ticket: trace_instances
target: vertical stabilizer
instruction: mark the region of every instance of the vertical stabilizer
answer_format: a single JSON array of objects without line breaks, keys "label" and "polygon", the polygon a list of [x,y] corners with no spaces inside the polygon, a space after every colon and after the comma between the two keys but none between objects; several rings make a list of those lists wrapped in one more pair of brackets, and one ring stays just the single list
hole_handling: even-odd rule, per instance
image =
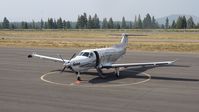
[{"label": "vertical stabilizer", "polygon": [[126,48],[128,44],[128,34],[123,33],[122,36],[121,43],[122,47]]}]

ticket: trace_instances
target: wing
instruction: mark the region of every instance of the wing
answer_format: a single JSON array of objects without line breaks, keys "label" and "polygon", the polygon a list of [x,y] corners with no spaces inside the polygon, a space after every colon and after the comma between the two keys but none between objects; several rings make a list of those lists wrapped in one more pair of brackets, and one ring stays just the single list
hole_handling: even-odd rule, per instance
[{"label": "wing", "polygon": [[64,60],[65,64],[66,63],[70,60],[65,60],[64,59],[58,58],[47,56],[41,55],[34,53],[30,55],[28,55],[28,58],[37,57],[41,59],[44,59],[53,61],[58,62],[62,62],[63,64],[63,60]]},{"label": "wing", "polygon": [[121,64],[117,64],[105,65],[101,67],[103,68],[112,68],[127,67],[142,66],[148,66],[152,65],[150,66],[163,65],[168,65],[172,64],[177,60],[173,61],[169,61],[155,62],[140,63],[129,63]]}]

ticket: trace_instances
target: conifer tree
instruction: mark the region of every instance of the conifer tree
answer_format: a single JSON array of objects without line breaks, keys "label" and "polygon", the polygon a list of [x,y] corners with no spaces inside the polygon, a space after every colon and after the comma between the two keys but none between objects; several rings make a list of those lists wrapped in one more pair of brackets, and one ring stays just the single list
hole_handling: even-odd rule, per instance
[{"label": "conifer tree", "polygon": [[127,27],[125,17],[122,18],[122,23],[121,27],[122,29],[126,29]]},{"label": "conifer tree", "polygon": [[2,25],[3,29],[9,29],[9,20],[5,17],[4,17]]},{"label": "conifer tree", "polygon": [[113,29],[114,27],[114,23],[112,18],[110,18],[108,22],[108,27],[109,29]]},{"label": "conifer tree", "polygon": [[195,24],[192,17],[190,17],[187,21],[187,28],[189,28],[190,29],[195,27]]},{"label": "conifer tree", "polygon": [[169,27],[169,20],[167,16],[165,24],[165,28],[168,29]]},{"label": "conifer tree", "polygon": [[108,23],[106,18],[104,18],[102,22],[102,29],[107,29],[108,27]]}]

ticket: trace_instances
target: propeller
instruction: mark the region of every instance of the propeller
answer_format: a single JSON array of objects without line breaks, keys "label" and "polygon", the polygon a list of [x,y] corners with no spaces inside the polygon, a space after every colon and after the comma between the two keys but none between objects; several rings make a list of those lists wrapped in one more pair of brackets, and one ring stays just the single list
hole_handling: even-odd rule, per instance
[{"label": "propeller", "polygon": [[62,56],[60,54],[59,56],[62,60],[64,64],[64,68],[60,71],[63,72],[64,72],[64,71],[67,67],[71,69],[73,68],[71,66],[70,68],[70,63],[71,59],[73,59],[76,55],[76,54],[75,52],[67,63],[66,63]]}]

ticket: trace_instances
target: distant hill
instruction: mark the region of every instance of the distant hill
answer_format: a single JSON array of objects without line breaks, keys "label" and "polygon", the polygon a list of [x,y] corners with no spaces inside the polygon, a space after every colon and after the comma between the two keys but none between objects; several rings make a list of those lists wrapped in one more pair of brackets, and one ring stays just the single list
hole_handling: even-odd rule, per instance
[{"label": "distant hill", "polygon": [[195,23],[199,23],[199,17],[191,15],[169,15],[171,16],[166,16],[161,18],[158,18],[156,19],[159,24],[165,24],[166,18],[168,17],[169,21],[170,26],[171,25],[174,19],[176,21],[177,20],[179,16],[185,16],[188,20],[188,18],[192,17]]}]

